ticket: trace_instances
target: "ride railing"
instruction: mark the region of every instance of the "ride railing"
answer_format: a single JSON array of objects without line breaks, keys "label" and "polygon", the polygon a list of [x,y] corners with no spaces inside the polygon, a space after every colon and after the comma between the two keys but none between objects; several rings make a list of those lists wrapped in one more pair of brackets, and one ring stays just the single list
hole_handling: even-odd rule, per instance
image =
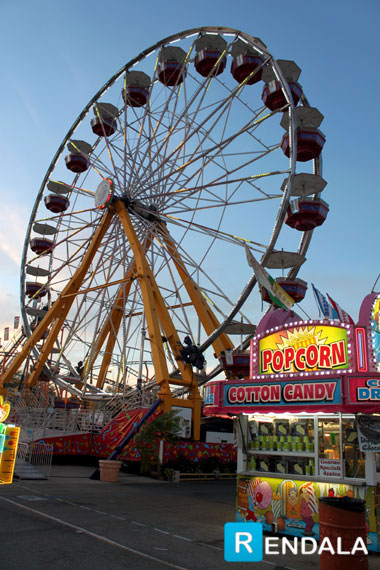
[{"label": "ride railing", "polygon": [[[16,457],[16,465],[15,469],[18,473],[19,478],[23,478],[23,473],[28,472],[22,468],[26,465],[30,465],[34,467],[37,472],[45,478],[49,478],[51,470],[53,451],[53,445],[39,442],[40,443],[34,442],[29,443],[25,442],[19,442]],[[28,476],[24,476],[24,478],[29,478]]]},{"label": "ride railing", "polygon": [[29,390],[18,390],[13,388],[7,390],[6,397],[5,399],[11,403],[11,409],[16,410],[23,409],[36,408],[36,409],[48,407],[50,403],[49,397],[41,390],[36,393]]},{"label": "ride railing", "polygon": [[39,472],[47,478],[49,478],[50,474],[52,461],[53,451],[53,445],[39,442],[39,443],[34,442],[29,445],[29,460],[30,464],[34,466]]},{"label": "ride railing", "polygon": [[29,444],[26,442],[19,442],[18,444],[16,458],[16,462],[21,460],[22,461],[26,461],[29,453]]},{"label": "ride railing", "polygon": [[141,390],[137,389],[130,390],[125,398],[122,400],[123,404],[123,410],[127,411],[139,408],[148,408],[157,400],[159,387],[156,384],[150,388]]},{"label": "ride railing", "polygon": [[110,420],[111,416],[103,411],[99,410],[67,409],[39,408],[40,409],[21,408],[14,413],[14,422],[21,427],[22,433],[24,438],[30,440],[57,435],[83,433],[99,433]]}]

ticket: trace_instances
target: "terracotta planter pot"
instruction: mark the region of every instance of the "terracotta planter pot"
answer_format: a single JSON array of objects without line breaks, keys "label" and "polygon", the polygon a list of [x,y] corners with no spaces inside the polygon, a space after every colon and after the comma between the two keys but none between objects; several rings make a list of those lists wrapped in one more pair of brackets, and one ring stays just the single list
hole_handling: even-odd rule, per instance
[{"label": "terracotta planter pot", "polygon": [[107,482],[117,482],[120,469],[122,462],[115,460],[99,460],[100,474],[100,481]]}]

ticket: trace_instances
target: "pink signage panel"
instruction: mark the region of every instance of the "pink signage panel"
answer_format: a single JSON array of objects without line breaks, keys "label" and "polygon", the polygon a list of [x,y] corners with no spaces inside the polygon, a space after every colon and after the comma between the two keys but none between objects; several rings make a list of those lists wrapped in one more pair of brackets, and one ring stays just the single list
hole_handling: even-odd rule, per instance
[{"label": "pink signage panel", "polygon": [[380,403],[380,378],[350,378],[349,380],[348,387],[349,401],[352,405],[354,403],[363,404],[369,404]]}]

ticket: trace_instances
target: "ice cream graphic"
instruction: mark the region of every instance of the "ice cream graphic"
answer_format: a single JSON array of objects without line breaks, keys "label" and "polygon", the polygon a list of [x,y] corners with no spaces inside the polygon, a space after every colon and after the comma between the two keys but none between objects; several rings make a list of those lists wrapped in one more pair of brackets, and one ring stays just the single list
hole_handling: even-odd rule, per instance
[{"label": "ice cream graphic", "polygon": [[256,486],[254,493],[254,501],[258,508],[263,510],[267,508],[270,504],[272,499],[272,489],[267,481],[263,481]]},{"label": "ice cream graphic", "polygon": [[301,509],[300,511],[301,517],[305,524],[304,535],[309,536],[313,534],[313,528],[314,524],[313,516],[318,514],[318,506],[317,499],[315,494],[314,487],[312,482],[307,482],[301,486],[299,490],[300,494],[301,504]]},{"label": "ice cream graphic", "polygon": [[274,519],[275,524],[277,520],[280,516],[281,514],[281,495],[279,491],[280,486],[279,484],[275,493],[273,493],[271,503],[272,511],[274,518]]},{"label": "ice cream graphic", "polygon": [[257,509],[265,510],[270,504],[272,499],[272,489],[267,481],[263,481],[259,478],[255,478],[249,483],[248,488],[248,492],[250,508],[248,510],[247,520],[251,520],[256,521],[260,517],[265,518],[261,515],[256,515],[254,511]]},{"label": "ice cream graphic", "polygon": [[300,518],[300,505],[298,491],[297,487],[295,482],[290,480],[284,480],[281,484],[281,510],[283,515],[288,519],[287,526],[290,527],[299,527],[298,522]]}]

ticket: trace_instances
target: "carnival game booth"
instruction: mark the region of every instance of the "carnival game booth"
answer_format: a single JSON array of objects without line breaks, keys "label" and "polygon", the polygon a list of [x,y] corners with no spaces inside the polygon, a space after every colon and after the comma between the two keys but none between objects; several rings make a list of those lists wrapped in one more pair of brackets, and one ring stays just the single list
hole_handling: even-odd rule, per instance
[{"label": "carnival game booth", "polygon": [[313,536],[319,539],[318,506],[320,497],[346,496],[366,500],[367,540],[369,550],[380,552],[380,473],[377,469],[380,444],[380,294],[370,294],[363,300],[357,326],[326,320],[301,320],[294,312],[277,309],[265,315],[259,325],[251,345],[251,373],[249,379],[233,379],[209,382],[206,388],[204,413],[210,415],[229,414],[237,417],[236,426],[238,445],[238,470],[236,516],[238,522],[259,521],[264,524],[264,530],[297,536]]}]

